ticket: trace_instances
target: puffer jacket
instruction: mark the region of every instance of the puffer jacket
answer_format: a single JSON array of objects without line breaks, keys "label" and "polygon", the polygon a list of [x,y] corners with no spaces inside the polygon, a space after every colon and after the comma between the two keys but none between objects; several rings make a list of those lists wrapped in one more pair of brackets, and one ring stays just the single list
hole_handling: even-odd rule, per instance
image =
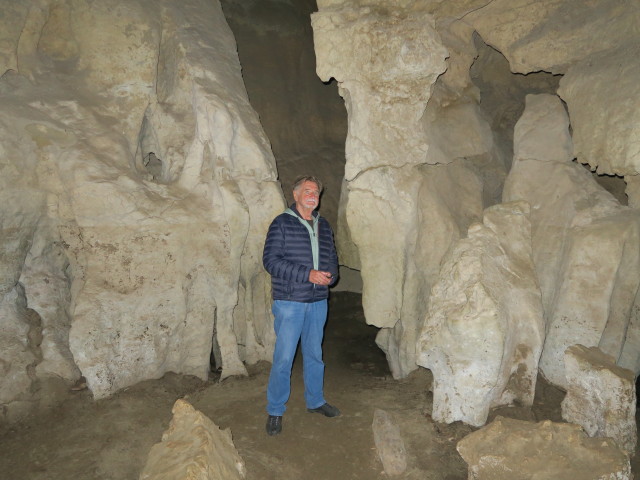
[{"label": "puffer jacket", "polygon": [[[309,281],[309,276],[312,269],[331,272],[333,276],[332,284],[336,283],[338,276],[338,261],[333,239],[333,233],[329,223],[316,212],[313,212],[314,224],[313,228],[300,215],[293,204],[289,209],[275,218],[271,224],[267,234],[263,254],[263,265],[272,278],[272,295],[274,300],[284,300],[310,303],[328,298],[328,286],[316,285]],[[312,240],[316,234],[317,231],[317,264],[314,265],[314,254],[312,246]]]}]

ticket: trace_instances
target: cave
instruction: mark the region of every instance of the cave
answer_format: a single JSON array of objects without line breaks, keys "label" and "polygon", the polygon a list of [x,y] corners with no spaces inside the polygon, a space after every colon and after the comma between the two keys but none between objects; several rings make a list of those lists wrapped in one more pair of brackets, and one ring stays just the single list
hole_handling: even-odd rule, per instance
[{"label": "cave", "polygon": [[[640,368],[640,123],[638,7],[609,0],[520,2],[471,0],[396,2],[385,0],[204,0],[44,1],[34,5],[5,1],[0,45],[1,275],[0,318],[0,478],[153,478],[201,467],[211,478],[286,479],[370,478],[443,479],[560,478],[556,466],[572,478],[631,478],[638,475],[636,385]],[[333,228],[341,278],[331,290],[324,344],[326,393],[343,411],[336,420],[306,414],[300,354],[294,363],[291,396],[282,434],[270,439],[264,432],[266,386],[275,342],[270,278],[261,261],[270,222],[293,202],[291,185],[299,174],[315,175],[325,184],[318,210]],[[160,453],[167,443],[201,451],[183,459]]]}]

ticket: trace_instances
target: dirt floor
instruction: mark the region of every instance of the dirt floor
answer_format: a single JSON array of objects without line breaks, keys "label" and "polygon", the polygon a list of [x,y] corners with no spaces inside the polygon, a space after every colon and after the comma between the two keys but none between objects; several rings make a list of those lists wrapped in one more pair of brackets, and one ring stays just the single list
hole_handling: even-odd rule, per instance
[{"label": "dirt floor", "polygon": [[[269,480],[386,479],[374,445],[371,426],[374,410],[380,408],[390,413],[400,429],[406,447],[408,468],[398,479],[427,480],[467,480],[467,467],[455,449],[456,443],[474,429],[458,422],[450,425],[435,423],[431,418],[430,372],[421,368],[404,380],[391,379],[383,353],[374,344],[376,329],[365,324],[359,295],[340,292],[332,296],[324,346],[326,368],[325,397],[342,410],[342,416],[331,419],[305,412],[300,358],[296,359],[292,381],[292,395],[280,435],[271,438],[265,434],[265,392],[269,368],[267,362],[250,366],[250,376],[219,381],[213,373],[207,383],[194,378],[170,374],[158,380],[144,382],[120,392],[109,399],[93,401],[88,391],[70,392],[68,400],[50,412],[0,430],[0,480],[85,480],[137,480],[152,445],[159,441],[171,418],[171,407],[176,399],[185,398],[222,428],[230,428],[236,448],[245,462],[248,480]],[[540,381],[534,408],[504,408],[491,414],[537,421],[544,419],[559,421],[562,392]]]}]

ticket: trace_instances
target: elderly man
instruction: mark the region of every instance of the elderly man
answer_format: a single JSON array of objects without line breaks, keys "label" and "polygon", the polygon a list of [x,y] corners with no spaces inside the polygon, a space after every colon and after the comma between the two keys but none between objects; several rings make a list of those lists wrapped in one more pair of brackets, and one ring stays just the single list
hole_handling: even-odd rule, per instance
[{"label": "elderly man", "polygon": [[267,392],[267,407],[268,417],[266,430],[269,435],[278,435],[282,429],[282,419],[290,393],[291,368],[299,340],[303,358],[304,395],[308,412],[317,413],[333,418],[340,414],[339,410],[325,401],[323,391],[324,366],[321,347],[327,312],[328,288],[337,281],[338,267],[337,256],[329,223],[316,212],[322,187],[321,181],[312,176],[297,177],[293,187],[294,203],[283,213],[276,217],[270,226],[266,239],[263,256],[263,264],[272,279],[273,310],[276,341]]}]

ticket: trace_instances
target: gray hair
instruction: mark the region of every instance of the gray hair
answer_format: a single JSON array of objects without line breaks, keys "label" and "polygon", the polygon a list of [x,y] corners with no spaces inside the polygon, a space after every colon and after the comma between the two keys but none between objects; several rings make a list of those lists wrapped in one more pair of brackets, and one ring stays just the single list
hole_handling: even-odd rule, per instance
[{"label": "gray hair", "polygon": [[294,191],[300,187],[304,183],[308,181],[316,184],[320,192],[323,188],[322,182],[316,177],[311,175],[302,175],[297,177],[294,181],[292,189]]}]

